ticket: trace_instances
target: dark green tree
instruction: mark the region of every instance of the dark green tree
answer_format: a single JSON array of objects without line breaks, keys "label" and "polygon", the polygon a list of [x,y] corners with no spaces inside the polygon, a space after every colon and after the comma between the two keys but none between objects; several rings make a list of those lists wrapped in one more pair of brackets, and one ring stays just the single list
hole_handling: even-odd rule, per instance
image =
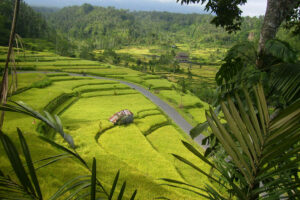
[{"label": "dark green tree", "polygon": [[[267,7],[265,15],[263,24],[261,30],[258,51],[258,56],[256,62],[257,68],[264,68],[264,64],[266,52],[266,42],[269,40],[274,39],[279,28],[281,24],[285,21],[289,22],[290,28],[295,26],[298,30],[300,26],[299,18],[300,16],[299,8],[300,4],[300,0],[267,0]],[[206,3],[205,8],[206,11],[210,11],[216,15],[211,22],[217,26],[223,27],[229,32],[240,30],[242,22],[242,18],[241,16],[242,12],[239,6],[241,6],[247,3],[247,0],[183,0],[176,0],[181,2],[183,4],[195,3],[199,3],[203,4]]]}]

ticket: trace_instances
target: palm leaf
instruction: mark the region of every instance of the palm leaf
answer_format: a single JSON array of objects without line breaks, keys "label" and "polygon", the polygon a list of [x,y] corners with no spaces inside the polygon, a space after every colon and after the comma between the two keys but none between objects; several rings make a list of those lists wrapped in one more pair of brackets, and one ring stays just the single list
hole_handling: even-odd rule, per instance
[{"label": "palm leaf", "polygon": [[273,40],[268,40],[265,45],[266,53],[269,54],[270,54],[275,57],[278,58],[287,63],[291,63],[296,61],[294,60],[297,60],[297,54],[287,42],[279,40],[280,39],[271,39]]},{"label": "palm leaf", "polygon": [[64,132],[63,129],[61,122],[58,116],[55,115],[54,118],[47,112],[45,112],[45,114],[46,116],[41,115],[40,113],[34,110],[30,107],[21,101],[16,102],[10,101],[13,103],[11,104],[0,105],[0,110],[14,112],[20,113],[31,116],[42,121],[51,127],[60,134],[69,145],[74,149],[75,147],[75,145],[72,137]]},{"label": "palm leaf", "polygon": [[270,96],[272,93],[275,97],[273,98],[281,98],[283,99],[285,104],[289,105],[294,102],[300,98],[300,64],[298,63],[290,64],[292,63],[280,63],[275,65],[274,65],[270,68],[271,72],[270,85]]},{"label": "palm leaf", "polygon": [[96,160],[97,159],[93,158],[92,172],[91,181],[91,197],[90,195],[91,200],[95,200],[96,198]]},{"label": "palm leaf", "polygon": [[126,181],[125,181],[122,186],[119,194],[117,199],[120,200],[122,200],[125,190],[126,186]]},{"label": "palm leaf", "polygon": [[35,188],[36,194],[37,192],[38,199],[43,199],[42,194],[41,192],[39,183],[36,175],[36,171],[33,165],[31,157],[28,146],[24,137],[20,129],[17,129],[19,137],[19,138],[22,148],[26,161],[28,169],[29,169],[29,173],[32,181]]},{"label": "palm leaf", "polygon": [[137,190],[135,190],[130,199],[130,200],[134,200],[137,194]]},{"label": "palm leaf", "polygon": [[237,76],[242,74],[242,73],[246,68],[246,66],[255,64],[256,56],[256,49],[252,42],[245,42],[236,45],[231,48],[224,59],[225,62],[222,64],[219,70],[216,75],[215,79],[218,85],[220,86],[225,83],[225,84],[229,84],[228,86],[224,85],[226,89],[230,89],[232,87],[231,83],[233,83],[239,79],[241,77]]},{"label": "palm leaf", "polygon": [[[221,173],[208,174],[195,165],[191,162],[179,156],[174,155],[177,159],[192,167],[209,178],[216,183],[221,183],[217,179],[225,181],[232,189],[228,191],[240,199],[254,199],[261,195],[264,198],[274,197],[279,198],[280,195],[287,194],[292,197],[297,192],[297,178],[293,178],[298,170],[300,160],[297,156],[299,151],[300,123],[300,100],[296,101],[278,114],[275,118],[271,118],[269,112],[262,85],[258,84],[252,90],[254,95],[250,95],[249,90],[243,89],[243,96],[246,101],[242,101],[241,95],[236,92],[233,96],[227,96],[227,100],[220,102],[224,118],[227,122],[224,126],[211,108],[206,114],[207,120],[213,132],[229,157],[227,161],[213,163],[200,154],[197,150],[187,143],[183,143],[185,147],[200,159],[219,171]],[[207,185],[206,190],[211,199],[225,199],[217,191]],[[174,184],[184,184],[177,181],[171,180],[164,180]],[[239,182],[239,186],[233,181],[234,177],[238,177]],[[222,183],[221,187],[226,187]],[[230,167],[232,164],[235,168]],[[265,184],[261,185],[262,181]]]},{"label": "palm leaf", "polygon": [[[203,197],[207,199],[210,199],[210,197],[205,195],[201,193],[188,188],[185,188],[180,186],[169,184],[161,184],[164,185],[180,189],[185,190],[189,192],[191,192]],[[164,198],[159,198],[162,199],[166,199]]]},{"label": "palm leaf", "polygon": [[12,167],[25,192],[28,193],[26,194],[35,198],[36,196],[36,194],[31,182],[28,176],[19,156],[19,154],[15,146],[8,136],[6,136],[1,130],[0,133],[0,138],[5,151]]},{"label": "palm leaf", "polygon": [[185,183],[184,182],[171,179],[165,178],[163,178],[161,179],[170,183],[182,185],[197,189],[199,190],[206,191],[205,189],[189,184]]},{"label": "palm leaf", "polygon": [[200,135],[201,133],[205,131],[208,127],[209,126],[207,122],[203,122],[205,123],[201,123],[196,126],[192,129],[191,128],[190,135],[193,139]]},{"label": "palm leaf", "polygon": [[120,172],[119,170],[116,175],[111,189],[110,194],[108,198],[110,200],[112,199],[114,193],[118,180]]},{"label": "palm leaf", "polygon": [[90,177],[89,175],[81,175],[83,176],[78,176],[68,181],[59,188],[56,193],[52,195],[49,199],[50,200],[54,200],[59,199],[66,193],[71,191],[75,188],[84,184],[90,184],[90,179],[86,179]]},{"label": "palm leaf", "polygon": [[0,199],[32,199],[32,198],[31,194],[28,194],[22,185],[20,185],[12,180],[9,176],[5,176],[0,170]]}]

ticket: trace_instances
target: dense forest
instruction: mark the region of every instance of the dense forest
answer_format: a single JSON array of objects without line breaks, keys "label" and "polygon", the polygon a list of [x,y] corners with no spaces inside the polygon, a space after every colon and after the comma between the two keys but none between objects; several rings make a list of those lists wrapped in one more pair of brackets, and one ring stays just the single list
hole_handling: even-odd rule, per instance
[{"label": "dense forest", "polygon": [[[218,45],[229,45],[235,42],[246,40],[252,31],[257,38],[263,18],[252,17],[245,17],[242,30],[236,34],[228,34],[222,28],[217,28],[209,22],[213,19],[213,15],[203,14],[183,14],[163,12],[131,12],[127,10],[119,10],[112,7],[105,8],[93,6],[88,4],[80,6],[67,7],[53,13],[46,12],[48,20],[56,29],[67,34],[68,38],[70,38],[91,43],[98,49],[119,47],[122,45],[144,44],[149,45],[157,44],[188,43],[193,44],[193,48],[203,44]],[[41,11],[41,9],[36,10]]]},{"label": "dense forest", "polygon": [[[50,40],[52,36],[53,32],[48,25],[46,21],[42,16],[42,15],[36,12],[29,6],[26,3],[22,2],[20,6],[20,16],[17,24],[17,28],[16,32],[22,37],[27,38],[44,38]],[[15,1],[9,0],[4,0],[0,2],[0,28],[1,26],[0,43],[2,45],[7,45],[8,41],[9,32],[11,27],[11,23],[13,16],[13,2]]]},{"label": "dense forest", "polygon": [[[54,50],[61,55],[67,55],[72,56],[72,51],[73,45],[61,34],[50,25],[49,24],[41,13],[37,12],[23,1],[21,1],[20,6],[19,14],[19,18],[17,22],[17,27],[16,32],[21,38],[25,39],[24,44],[27,49],[38,50],[44,50],[45,48],[50,50]],[[4,0],[0,2],[0,45],[8,45],[8,41],[11,24],[13,17],[14,0]],[[32,41],[37,39],[41,39],[47,42],[47,46],[40,46],[32,43]],[[47,13],[51,11],[57,11],[50,8],[40,8],[40,11]]]}]

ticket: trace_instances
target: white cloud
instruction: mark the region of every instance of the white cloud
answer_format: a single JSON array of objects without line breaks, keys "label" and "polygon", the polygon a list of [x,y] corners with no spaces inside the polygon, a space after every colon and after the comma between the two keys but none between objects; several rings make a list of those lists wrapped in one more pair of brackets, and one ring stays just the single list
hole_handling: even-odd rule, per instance
[{"label": "white cloud", "polygon": [[[245,16],[257,16],[264,15],[265,13],[267,2],[267,0],[248,0],[246,4],[242,6],[241,7],[242,11],[243,11],[242,15]],[[176,1],[177,0],[139,0],[142,1],[146,1],[150,2],[150,1],[154,3],[156,1],[156,2],[167,3],[175,3]],[[205,6],[200,4],[189,4],[189,6],[194,7],[199,7],[203,8]],[[119,0],[121,1],[123,0]]]},{"label": "white cloud", "polygon": [[267,4],[267,0],[248,0],[248,1],[245,5],[241,6],[242,11],[243,11],[242,15],[245,16],[257,16],[264,15],[266,10]]},{"label": "white cloud", "polygon": [[152,1],[156,1],[164,3],[176,2],[176,0],[154,0]]}]

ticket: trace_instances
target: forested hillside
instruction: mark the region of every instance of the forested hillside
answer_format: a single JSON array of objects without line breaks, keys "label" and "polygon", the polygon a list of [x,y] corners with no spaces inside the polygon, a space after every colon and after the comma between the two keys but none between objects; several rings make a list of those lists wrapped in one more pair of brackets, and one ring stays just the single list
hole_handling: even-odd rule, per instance
[{"label": "forested hillside", "polygon": [[[36,11],[31,7],[21,0],[19,13],[19,17],[17,23],[16,34],[23,38],[22,42],[26,49],[37,50],[50,50],[55,52],[61,55],[73,55],[73,51],[74,47],[63,34],[61,34],[50,25],[42,14]],[[8,41],[12,20],[13,18],[14,0],[0,0],[0,45],[8,45]],[[48,8],[44,9],[40,8],[40,10],[46,13],[45,11],[49,12],[49,10],[56,11]]]},{"label": "forested hillside", "polygon": [[242,30],[236,34],[228,34],[222,28],[217,28],[209,22],[213,19],[213,15],[203,14],[183,14],[163,12],[131,12],[127,10],[119,10],[112,7],[105,8],[93,6],[88,4],[80,6],[67,7],[60,10],[47,15],[50,23],[58,30],[67,34],[68,38],[71,38],[89,43],[98,49],[109,48],[114,48],[126,45],[143,44],[149,45],[158,44],[187,43],[192,44],[192,47],[203,46],[204,44],[215,45],[230,45],[235,42],[247,40],[249,33],[253,33],[257,39],[262,21],[262,17],[258,18],[245,17]]},{"label": "forested hillside", "polygon": [[[19,19],[17,24],[17,28],[16,32],[22,37],[27,38],[41,38],[50,39],[53,32],[48,26],[46,20],[42,16],[42,15],[36,12],[29,6],[23,2],[21,2],[19,15]],[[5,46],[8,42],[9,31],[11,27],[11,23],[13,16],[13,10],[14,0],[1,0],[0,3],[0,44]]]}]

